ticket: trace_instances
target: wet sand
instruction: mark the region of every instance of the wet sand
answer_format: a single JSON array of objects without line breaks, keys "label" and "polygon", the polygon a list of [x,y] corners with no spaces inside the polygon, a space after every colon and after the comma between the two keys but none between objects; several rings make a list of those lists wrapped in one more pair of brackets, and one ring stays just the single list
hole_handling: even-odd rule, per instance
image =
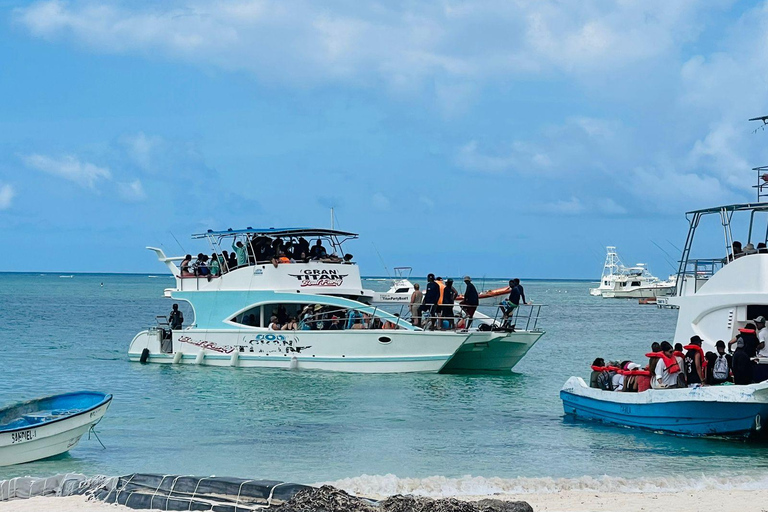
[{"label": "wet sand", "polygon": [[[515,501],[527,501],[536,512],[637,512],[645,511],[688,512],[694,510],[712,510],[715,503],[719,512],[768,512],[768,490],[712,490],[690,491],[680,492],[656,493],[634,493],[579,491],[564,491],[556,493],[480,496],[458,496],[459,499],[472,500],[491,498]],[[122,506],[105,504],[97,501],[88,501],[81,496],[59,498],[53,497],[37,498],[0,503],[0,511],[5,512],[119,512],[133,510]]]}]

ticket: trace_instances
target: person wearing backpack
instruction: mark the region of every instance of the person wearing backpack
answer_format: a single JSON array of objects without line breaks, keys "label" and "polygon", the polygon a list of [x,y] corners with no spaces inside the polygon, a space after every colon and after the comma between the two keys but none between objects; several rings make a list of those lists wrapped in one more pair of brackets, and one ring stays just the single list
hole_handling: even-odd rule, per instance
[{"label": "person wearing backpack", "polygon": [[600,374],[604,373],[605,362],[603,358],[596,358],[593,362],[591,367],[592,371],[590,375],[590,379],[589,383],[591,388],[600,388],[598,381]]},{"label": "person wearing backpack", "polygon": [[732,365],[732,356],[725,352],[725,344],[723,340],[718,340],[715,345],[717,350],[717,359],[714,360],[712,367],[712,373],[711,384],[716,385],[721,384],[730,380],[730,376]]}]

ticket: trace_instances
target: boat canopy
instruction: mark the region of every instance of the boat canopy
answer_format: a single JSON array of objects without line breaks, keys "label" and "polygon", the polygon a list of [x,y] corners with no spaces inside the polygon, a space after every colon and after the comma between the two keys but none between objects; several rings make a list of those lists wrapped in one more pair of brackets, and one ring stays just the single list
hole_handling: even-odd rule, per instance
[{"label": "boat canopy", "polygon": [[718,214],[724,211],[726,212],[747,211],[768,211],[768,202],[761,202],[759,203],[741,203],[708,208],[686,212],[686,216],[687,218],[692,215]]},{"label": "boat canopy", "polygon": [[346,239],[353,239],[358,238],[358,234],[349,232],[332,229],[314,228],[276,228],[272,227],[268,228],[256,228],[248,227],[244,229],[234,230],[230,228],[223,231],[219,231],[209,230],[205,233],[201,233],[192,235],[193,240],[213,236],[218,236],[222,237],[226,236],[251,235],[277,237],[342,237]]}]

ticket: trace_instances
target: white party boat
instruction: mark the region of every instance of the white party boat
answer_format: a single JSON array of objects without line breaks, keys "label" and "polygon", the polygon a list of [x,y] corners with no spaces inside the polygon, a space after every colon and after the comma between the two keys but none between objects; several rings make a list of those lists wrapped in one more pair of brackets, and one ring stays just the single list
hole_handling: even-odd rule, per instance
[{"label": "white party boat", "polygon": [[676,277],[672,276],[667,280],[662,280],[652,275],[645,264],[639,263],[632,267],[624,266],[614,246],[609,246],[605,249],[607,253],[599,286],[590,289],[590,294],[594,296],[601,296],[605,298],[651,298],[669,296],[675,291]]},{"label": "white party boat", "polygon": [[[184,257],[167,257],[161,249],[151,248],[175,277],[175,287],[165,290],[165,297],[188,302],[194,311],[194,322],[184,329],[170,330],[163,316],[159,325],[140,332],[129,345],[130,361],[225,366],[291,368],[373,373],[400,372],[440,372],[509,371],[544,333],[537,325],[540,306],[529,306],[527,315],[516,317],[516,331],[492,330],[498,323],[491,319],[477,322],[472,329],[426,331],[378,304],[402,304],[401,300],[388,300],[388,294],[363,288],[359,268],[351,259],[331,258],[285,262],[260,261],[254,245],[256,240],[281,240],[297,242],[304,237],[324,242],[328,253],[343,254],[342,244],[358,237],[354,233],[325,229],[258,229],[248,228],[243,230],[209,231],[192,237],[206,240],[214,252],[219,253],[241,240],[248,249],[248,262],[235,268],[223,267],[220,276],[199,276],[184,272],[177,264]],[[271,316],[277,316],[280,324],[291,318],[300,318],[299,326],[275,331]],[[489,324],[488,330],[479,330],[481,323]]]}]

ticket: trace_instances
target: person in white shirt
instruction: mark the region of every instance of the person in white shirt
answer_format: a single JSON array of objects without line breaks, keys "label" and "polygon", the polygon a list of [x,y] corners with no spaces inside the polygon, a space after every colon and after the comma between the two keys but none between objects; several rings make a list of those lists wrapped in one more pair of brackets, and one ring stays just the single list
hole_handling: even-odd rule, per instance
[{"label": "person in white shirt", "polygon": [[757,336],[760,343],[757,348],[757,356],[759,357],[768,358],[768,327],[766,327],[766,318],[763,316],[758,316],[753,320],[756,325],[757,329]]},{"label": "person in white shirt", "polygon": [[680,367],[674,356],[674,351],[672,346],[669,342],[665,341],[661,343],[661,351],[665,357],[660,360],[656,366],[654,378],[655,384],[654,388],[658,389],[663,388],[676,388],[678,383],[678,375],[680,371]]}]

